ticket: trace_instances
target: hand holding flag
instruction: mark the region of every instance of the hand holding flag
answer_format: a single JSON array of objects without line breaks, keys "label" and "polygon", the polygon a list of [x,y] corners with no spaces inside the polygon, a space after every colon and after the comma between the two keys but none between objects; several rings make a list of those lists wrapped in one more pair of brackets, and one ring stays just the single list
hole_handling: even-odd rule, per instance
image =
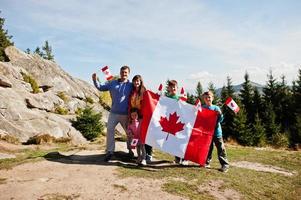
[{"label": "hand holding flag", "polygon": [[180,100],[185,101],[187,101],[187,94],[186,96],[183,86],[181,89],[180,96]]},{"label": "hand holding flag", "polygon": [[162,93],[163,85],[161,83],[158,88],[158,93],[161,97],[163,93],[163,91]]},{"label": "hand holding flag", "polygon": [[229,108],[235,112],[235,115],[240,109],[239,107],[234,100],[230,97],[228,97],[225,103]]},{"label": "hand holding flag", "polygon": [[201,112],[202,112],[202,107],[201,102],[197,97],[196,103],[195,101],[195,106],[197,109],[198,110]]},{"label": "hand holding flag", "polygon": [[105,75],[107,81],[114,79],[113,78],[112,74],[111,74],[109,69],[108,66],[106,66],[101,69],[101,70]]}]

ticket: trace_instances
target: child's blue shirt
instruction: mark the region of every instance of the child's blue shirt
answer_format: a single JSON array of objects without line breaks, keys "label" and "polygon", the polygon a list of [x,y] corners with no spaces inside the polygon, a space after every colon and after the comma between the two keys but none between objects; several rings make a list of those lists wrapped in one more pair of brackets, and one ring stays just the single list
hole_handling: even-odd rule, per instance
[{"label": "child's blue shirt", "polygon": [[[224,119],[223,114],[219,115],[218,116],[218,117],[215,131],[214,136],[218,138],[221,138],[222,136],[222,132],[221,123],[223,120]],[[218,106],[214,105],[209,106],[207,105],[202,105],[202,107],[207,109],[221,112],[220,108]]]},{"label": "child's blue shirt", "polygon": [[111,95],[112,99],[111,112],[117,114],[126,115],[128,114],[129,98],[133,88],[133,84],[129,81],[125,82],[121,82],[117,80],[113,80],[103,85],[98,84],[97,81],[93,81],[94,84],[97,89],[101,91],[109,91]]}]

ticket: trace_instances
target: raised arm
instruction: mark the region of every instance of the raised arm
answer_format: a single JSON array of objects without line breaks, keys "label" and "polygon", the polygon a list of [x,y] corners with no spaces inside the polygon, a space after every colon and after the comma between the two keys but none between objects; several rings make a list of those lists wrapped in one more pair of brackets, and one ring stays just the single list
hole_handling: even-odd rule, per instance
[{"label": "raised arm", "polygon": [[106,84],[102,85],[97,82],[97,77],[96,73],[93,73],[92,76],[93,83],[96,88],[101,91],[108,91],[109,89],[109,84]]}]

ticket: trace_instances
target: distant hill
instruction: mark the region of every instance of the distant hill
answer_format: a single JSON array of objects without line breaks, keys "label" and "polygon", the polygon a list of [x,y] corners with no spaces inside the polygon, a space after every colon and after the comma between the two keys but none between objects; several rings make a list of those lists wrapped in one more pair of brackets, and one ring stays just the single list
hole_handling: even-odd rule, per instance
[{"label": "distant hill", "polygon": [[[263,88],[264,86],[262,85],[251,81],[251,84],[254,88],[255,86],[262,95]],[[239,94],[239,93],[243,86],[243,83],[242,83],[238,85],[233,85],[233,88],[235,92],[235,94]],[[217,96],[219,96],[220,98],[222,88],[218,88],[216,91]]]}]

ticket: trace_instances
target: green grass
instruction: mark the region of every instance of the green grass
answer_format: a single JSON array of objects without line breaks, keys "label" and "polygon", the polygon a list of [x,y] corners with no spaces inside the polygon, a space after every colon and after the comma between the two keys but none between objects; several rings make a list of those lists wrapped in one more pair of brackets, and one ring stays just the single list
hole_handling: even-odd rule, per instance
[{"label": "green grass", "polygon": [[10,169],[15,166],[25,163],[31,162],[35,162],[44,159],[45,155],[49,154],[51,152],[64,151],[68,151],[73,149],[76,148],[69,145],[63,144],[58,144],[57,146],[51,149],[45,150],[37,148],[38,149],[26,149],[15,152],[16,158],[2,159],[0,161],[0,170],[5,169]]},{"label": "green grass", "polygon": [[[227,151],[230,162],[243,161],[254,162],[283,168],[288,171],[294,171],[298,173],[293,176],[285,176],[281,174],[266,172],[261,172],[253,170],[235,167],[231,167],[227,173],[222,173],[217,170],[220,166],[216,155],[216,151],[214,150],[213,160],[211,164],[212,169],[201,168],[196,165],[195,167],[179,167],[172,165],[170,167],[160,168],[156,170],[147,170],[148,167],[142,168],[135,168],[123,167],[119,168],[120,176],[123,177],[136,176],[150,179],[160,179],[165,181],[162,187],[164,191],[190,199],[215,199],[212,195],[205,191],[200,191],[198,188],[206,186],[210,181],[222,181],[222,186],[215,189],[222,192],[226,189],[231,189],[239,193],[242,199],[301,199],[301,152],[278,150],[258,150],[246,147],[228,146]],[[156,151],[155,152],[156,159],[172,161],[175,157]]]}]

